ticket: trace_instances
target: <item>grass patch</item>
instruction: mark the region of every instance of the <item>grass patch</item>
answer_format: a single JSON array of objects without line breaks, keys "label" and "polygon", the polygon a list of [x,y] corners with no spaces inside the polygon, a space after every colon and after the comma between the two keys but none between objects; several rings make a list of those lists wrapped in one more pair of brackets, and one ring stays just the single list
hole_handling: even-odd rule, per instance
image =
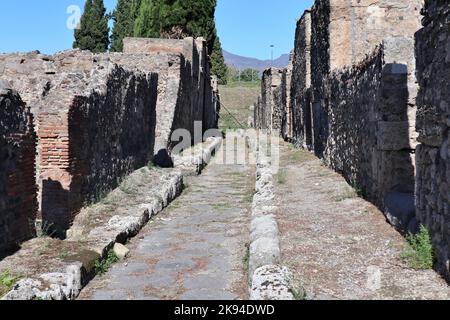
[{"label": "grass patch", "polygon": [[410,267],[417,270],[423,270],[432,269],[434,265],[434,252],[430,234],[428,230],[425,226],[421,225],[419,233],[415,235],[411,234],[407,237],[408,243],[408,247],[404,251],[401,256],[402,260]]},{"label": "grass patch", "polygon": [[335,199],[337,202],[341,202],[348,199],[353,199],[358,197],[358,195],[356,191],[350,187],[346,186],[342,193],[335,198]]},{"label": "grass patch", "polygon": [[250,254],[250,243],[246,243],[245,246],[245,254],[242,261],[243,263],[244,269],[247,274],[249,272]]},{"label": "grass patch", "polygon": [[14,286],[20,279],[22,277],[14,275],[9,271],[4,271],[4,272],[0,274],[0,297],[1,297],[10,291]]},{"label": "grass patch", "polygon": [[231,208],[231,205],[227,203],[218,203],[213,205],[213,208],[218,211],[224,211]]},{"label": "grass patch", "polygon": [[278,184],[282,184],[280,185],[286,184],[287,180],[287,174],[286,170],[281,170],[278,172],[277,179]]},{"label": "grass patch", "polygon": [[95,262],[95,266],[96,274],[101,275],[103,275],[108,272],[113,265],[119,261],[119,259],[115,254],[113,250],[110,250],[107,255],[106,259],[100,259]]},{"label": "grass patch", "polygon": [[58,256],[59,258],[59,259],[63,260],[67,258],[69,256],[69,252],[65,250],[64,250],[60,252]]},{"label": "grass patch", "polygon": [[307,299],[307,293],[305,289],[301,286],[297,286],[299,287],[291,288],[290,290],[293,295],[294,299],[294,300],[303,301]]},{"label": "grass patch", "polygon": [[253,191],[250,193],[246,194],[242,201],[242,203],[252,203],[253,201],[254,195],[254,191]]},{"label": "grass patch", "polygon": [[132,195],[137,193],[136,187],[133,184],[129,179],[124,179],[122,183],[120,184],[119,189],[124,193],[128,195]]}]

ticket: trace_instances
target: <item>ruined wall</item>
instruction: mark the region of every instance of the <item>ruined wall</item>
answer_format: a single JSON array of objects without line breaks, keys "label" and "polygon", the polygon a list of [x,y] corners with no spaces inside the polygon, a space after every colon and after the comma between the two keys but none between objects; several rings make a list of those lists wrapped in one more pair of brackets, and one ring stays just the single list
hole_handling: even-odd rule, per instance
[{"label": "ruined wall", "polygon": [[314,137],[314,148],[317,155],[324,156],[327,141],[329,133],[328,120],[329,107],[325,95],[324,80],[332,71],[356,65],[368,55],[387,37],[398,38],[406,37],[413,38],[414,32],[420,28],[420,11],[423,0],[381,0],[377,1],[363,0],[325,0],[316,2],[311,11],[312,27],[311,54],[312,82],[313,125]]},{"label": "ruined wall", "polygon": [[166,54],[170,53],[181,54],[184,59],[180,64],[177,70],[172,72],[170,78],[172,82],[178,81],[178,86],[160,84],[160,87],[176,88],[179,93],[159,91],[159,99],[166,99],[164,103],[158,103],[157,114],[157,139],[155,152],[166,149],[170,150],[173,145],[170,141],[170,135],[177,129],[185,129],[189,131],[194,139],[194,121],[202,121],[202,132],[212,128],[216,128],[218,123],[218,103],[219,99],[217,87],[212,85],[213,81],[210,72],[210,66],[206,43],[203,38],[188,38],[180,40],[176,39],[158,39],[124,38],[124,53],[151,53]]},{"label": "ruined wall", "polygon": [[[120,183],[122,177],[151,161],[163,166],[172,164],[170,152],[175,143],[170,138],[173,131],[180,128],[188,129],[192,136],[192,142],[201,142],[203,132],[212,127],[217,127],[219,104],[218,87],[211,78],[205,40],[189,38],[183,40],[137,39],[125,39],[127,54],[94,54],[77,50],[64,52],[49,56],[37,52],[0,55],[0,79],[5,80],[23,95],[36,120],[34,125],[38,138],[36,175],[38,179],[38,194],[40,213],[45,221],[46,230],[50,226],[59,232],[69,228],[74,217],[84,205],[97,200]],[[198,139],[194,141],[194,121],[204,121]]]},{"label": "ruined wall", "polygon": [[293,113],[291,101],[291,88],[292,80],[293,62],[293,58],[294,54],[291,53],[288,65],[284,70],[283,68],[281,88],[282,92],[282,118],[281,135],[285,141],[292,141],[293,137]]},{"label": "ruined wall", "polygon": [[313,141],[312,136],[311,100],[311,16],[310,11],[306,11],[298,22],[296,32],[291,88],[290,93],[291,97],[290,100],[292,112],[293,130],[293,142],[298,146],[310,149]]},{"label": "ruined wall", "polygon": [[75,70],[49,92],[38,104],[39,113],[37,121],[38,125],[40,177],[39,181],[42,188],[42,196],[41,207],[43,220],[59,231],[68,229],[75,216],[84,205],[96,201],[120,183],[120,178],[145,165],[152,159],[155,127],[156,92],[157,84],[156,76],[152,76],[133,70],[127,70],[111,62],[108,56],[91,56],[94,62],[87,78]]},{"label": "ruined wall", "polygon": [[[332,72],[324,84],[326,100],[328,104],[329,136],[326,142],[325,157],[331,167],[343,174],[350,183],[362,191],[368,199],[380,206],[386,206],[385,199],[392,194],[414,194],[414,155],[416,144],[416,136],[414,132],[414,124],[415,106],[408,105],[408,80],[410,75],[408,66],[415,64],[411,54],[414,44],[411,38],[389,38],[384,41],[382,46],[373,53],[373,55],[355,67]],[[410,221],[405,221],[406,228]]]},{"label": "ruined wall", "polygon": [[267,130],[270,132],[277,132],[281,133],[282,125],[282,121],[285,104],[283,101],[284,90],[281,88],[283,75],[283,70],[275,68],[269,68],[264,71],[261,86],[261,96],[255,111],[255,123],[257,128]]},{"label": "ruined wall", "polygon": [[448,27],[450,20],[450,6],[445,1],[427,0],[424,12],[423,28],[416,35],[417,72],[420,88],[418,99],[417,129],[419,133],[419,140],[420,144],[417,149],[417,169],[416,200],[418,217],[431,231],[437,258],[437,265],[440,271],[450,278],[450,232],[449,191],[450,177],[449,120],[448,116],[450,111],[450,75],[448,71],[450,67],[450,31]]},{"label": "ruined wall", "polygon": [[31,238],[35,235],[34,226],[37,209],[37,204],[35,174],[35,158],[36,138],[32,124],[32,117],[17,92],[9,88],[9,84],[0,80],[0,257],[10,250],[14,249],[22,242]]}]

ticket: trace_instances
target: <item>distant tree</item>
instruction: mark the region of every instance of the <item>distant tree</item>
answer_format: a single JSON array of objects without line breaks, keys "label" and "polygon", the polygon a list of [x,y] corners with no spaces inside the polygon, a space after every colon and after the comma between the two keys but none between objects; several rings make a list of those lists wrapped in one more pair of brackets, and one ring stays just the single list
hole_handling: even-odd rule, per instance
[{"label": "distant tree", "polygon": [[158,37],[176,39],[180,39],[188,36],[199,37],[204,37],[207,42],[208,50],[212,58],[212,67],[214,74],[216,74],[221,82],[226,82],[226,66],[224,62],[220,39],[218,39],[215,24],[215,11],[218,0],[142,0],[138,16],[135,23],[134,36],[139,37]]},{"label": "distant tree", "polygon": [[107,15],[103,0],[86,0],[83,14],[81,18],[79,28],[75,30],[75,40],[73,46],[75,48],[79,48],[83,50],[89,50],[93,52],[107,52],[109,45],[109,25],[108,27],[109,16]]},{"label": "distant tree", "polygon": [[160,37],[159,28],[156,27],[160,18],[160,10],[162,5],[161,0],[142,0],[140,4],[134,26],[134,36],[139,37],[144,37],[151,38]]},{"label": "distant tree", "polygon": [[111,39],[111,51],[116,52],[123,52],[123,39],[126,37],[133,36],[134,32],[135,21],[141,4],[141,0],[118,0],[116,8],[112,15],[114,22]]},{"label": "distant tree", "polygon": [[228,68],[225,62],[219,36],[216,36],[215,42],[211,55],[211,67],[212,65],[211,71],[213,74],[217,76],[220,84],[227,84],[227,70]]},{"label": "distant tree", "polygon": [[255,69],[249,68],[245,68],[241,73],[241,81],[250,82],[259,80],[260,76],[260,71]]}]

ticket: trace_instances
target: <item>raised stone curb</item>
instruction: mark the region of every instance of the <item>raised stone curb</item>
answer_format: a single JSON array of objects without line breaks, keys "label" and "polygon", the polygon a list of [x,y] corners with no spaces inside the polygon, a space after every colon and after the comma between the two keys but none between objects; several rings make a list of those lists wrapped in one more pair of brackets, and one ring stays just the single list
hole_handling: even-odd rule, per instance
[{"label": "raised stone curb", "polygon": [[[139,204],[135,214],[125,216],[115,215],[104,224],[97,227],[90,231],[84,241],[90,244],[85,252],[90,254],[82,258],[83,262],[75,262],[68,264],[64,267],[54,267],[60,271],[37,275],[36,277],[23,279],[18,282],[9,293],[4,296],[1,300],[73,300],[77,298],[81,291],[90,281],[95,264],[101,257],[105,258],[110,250],[114,248],[116,243],[124,243],[130,238],[136,236],[147,223],[180,195],[183,189],[183,176],[190,172],[200,173],[207,164],[217,148],[222,142],[222,138],[211,138],[204,143],[187,150],[192,160],[188,166],[186,162],[178,161],[175,170],[167,174],[162,174],[159,182],[155,182],[158,193],[145,199],[145,203]],[[83,231],[83,226],[75,226],[70,230],[68,241],[76,241],[81,239]]]},{"label": "raised stone curb", "polygon": [[292,274],[286,267],[282,267],[278,265],[266,265],[256,270],[254,274],[251,290],[251,300],[293,300],[293,295],[290,288],[292,279]]},{"label": "raised stone curb", "polygon": [[197,145],[192,148],[186,150],[180,154],[172,157],[173,158],[174,166],[182,171],[184,175],[196,175],[200,174],[210,161],[212,156],[214,156],[219,147],[221,146],[223,139],[219,137],[214,137],[206,139],[205,143]]},{"label": "raised stone curb", "polygon": [[254,152],[257,164],[257,174],[252,208],[251,237],[249,260],[250,300],[293,300],[294,298],[292,291],[292,277],[290,271],[285,267],[281,266],[281,253],[279,241],[279,230],[275,215],[277,210],[275,203],[273,176],[270,159],[266,154],[262,152],[261,147],[255,139],[256,135],[248,135],[252,136],[248,141],[250,146]]}]

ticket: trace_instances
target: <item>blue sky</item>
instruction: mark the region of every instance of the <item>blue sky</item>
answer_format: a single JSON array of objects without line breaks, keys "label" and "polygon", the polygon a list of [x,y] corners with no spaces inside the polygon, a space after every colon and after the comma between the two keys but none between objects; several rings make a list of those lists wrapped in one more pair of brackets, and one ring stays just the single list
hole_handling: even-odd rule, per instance
[{"label": "blue sky", "polygon": [[[291,50],[293,46],[296,21],[305,9],[312,5],[313,0],[219,0],[216,15],[217,27],[224,49],[236,54],[264,59],[270,59],[270,44],[275,45],[274,55],[278,56]],[[83,9],[84,0],[2,0],[0,7],[0,52],[9,52],[39,50],[45,53],[50,53],[71,48],[73,41],[73,31],[67,27],[67,21],[71,15],[66,11],[70,5],[77,5]],[[105,0],[105,5],[111,10],[115,7],[116,0]]]}]

